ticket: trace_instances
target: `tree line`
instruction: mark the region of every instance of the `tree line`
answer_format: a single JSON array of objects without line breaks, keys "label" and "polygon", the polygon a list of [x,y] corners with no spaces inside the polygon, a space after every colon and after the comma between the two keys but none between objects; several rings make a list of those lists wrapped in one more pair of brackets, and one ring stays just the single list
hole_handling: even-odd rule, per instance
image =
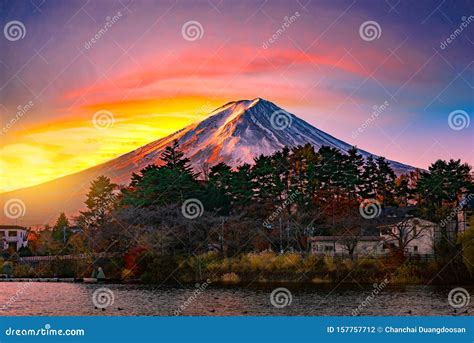
[{"label": "tree line", "polygon": [[[285,250],[300,251],[307,249],[307,237],[313,235],[361,235],[363,229],[380,223],[362,218],[359,213],[360,204],[367,199],[374,200],[382,213],[386,208],[399,208],[417,204],[413,214],[425,219],[439,223],[455,208],[462,197],[473,192],[473,184],[470,165],[457,160],[437,161],[430,166],[428,171],[417,170],[397,177],[390,164],[384,157],[363,157],[354,146],[346,153],[324,146],[317,151],[309,144],[292,148],[284,148],[269,156],[259,156],[253,165],[246,164],[233,168],[223,162],[203,170],[199,174],[195,172],[176,141],[163,152],[160,165],[153,164],[132,175],[130,185],[122,187],[112,184],[109,179],[103,176],[93,181],[86,202],[87,208],[78,219],[78,223],[90,230],[100,231],[106,227],[118,226],[139,228],[148,232],[161,231],[171,242],[176,234],[179,238],[166,250],[188,252],[209,248],[201,242],[231,245],[234,240],[252,242],[244,246],[237,244],[231,250],[271,247],[278,251],[284,239]],[[201,216],[195,220],[190,220],[182,216],[181,206],[187,199],[197,199],[202,205]],[[166,234],[171,229],[172,235]]]},{"label": "tree line", "polygon": [[[386,209],[409,208],[415,216],[439,223],[449,216],[463,197],[474,192],[474,186],[469,165],[458,160],[445,161],[439,160],[432,164],[427,171],[419,170],[397,176],[386,159],[382,157],[363,157],[354,146],[347,152],[324,146],[317,150],[309,144],[280,150],[269,156],[259,156],[252,165],[244,164],[234,168],[224,163],[202,168],[201,173],[196,172],[175,141],[163,151],[160,164],[152,164],[132,175],[129,185],[117,185],[104,175],[92,181],[85,202],[86,209],[75,219],[76,231],[71,232],[68,218],[62,213],[51,230],[45,230],[31,246],[35,253],[46,254],[113,252],[126,257],[124,269],[131,271],[156,264],[157,258],[162,259],[168,256],[195,256],[215,249],[224,259],[255,251],[308,252],[308,238],[317,235],[338,235],[347,237],[347,246],[350,251],[360,235],[377,234],[376,228],[383,222]],[[448,257],[456,256],[463,246],[451,235],[445,234],[446,241],[437,249]],[[360,204],[369,199],[376,203],[380,212],[377,217],[368,219],[360,215]],[[195,203],[194,216],[186,216],[185,204],[190,200]],[[159,264],[162,271],[173,267],[176,259]]]}]

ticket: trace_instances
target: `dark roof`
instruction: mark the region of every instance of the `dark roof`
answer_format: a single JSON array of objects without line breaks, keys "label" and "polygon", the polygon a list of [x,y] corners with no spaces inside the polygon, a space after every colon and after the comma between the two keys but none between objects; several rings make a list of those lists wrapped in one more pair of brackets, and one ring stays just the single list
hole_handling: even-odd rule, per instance
[{"label": "dark roof", "polygon": [[0,230],[25,230],[28,228],[20,226],[16,225],[0,225]]},{"label": "dark roof", "polygon": [[314,237],[310,237],[311,241],[343,241],[350,238],[355,238],[357,237],[359,241],[380,241],[382,238],[379,236],[312,236]]},{"label": "dark roof", "polygon": [[403,207],[387,207],[382,210],[380,217],[385,218],[395,218],[393,217],[402,218],[407,217],[413,214],[417,207],[415,206],[407,206]]},{"label": "dark roof", "polygon": [[471,193],[463,200],[461,200],[459,205],[463,208],[470,210],[474,210],[474,194],[472,193]]}]

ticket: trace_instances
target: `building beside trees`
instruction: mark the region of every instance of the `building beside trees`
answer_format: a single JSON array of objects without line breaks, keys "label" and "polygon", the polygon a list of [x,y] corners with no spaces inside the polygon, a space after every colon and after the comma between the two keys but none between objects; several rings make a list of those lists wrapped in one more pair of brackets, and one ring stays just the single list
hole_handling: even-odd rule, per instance
[{"label": "building beside trees", "polygon": [[15,252],[20,250],[28,245],[28,228],[15,225],[0,225],[0,248],[6,251],[10,250]]}]

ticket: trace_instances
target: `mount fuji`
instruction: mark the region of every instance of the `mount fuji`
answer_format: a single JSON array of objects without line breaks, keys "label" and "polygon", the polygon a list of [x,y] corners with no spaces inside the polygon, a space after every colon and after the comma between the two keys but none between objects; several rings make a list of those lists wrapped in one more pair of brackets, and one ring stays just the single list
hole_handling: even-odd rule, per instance
[{"label": "mount fuji", "polygon": [[[322,146],[328,146],[347,152],[352,146],[316,128],[294,115],[285,111],[273,103],[260,98],[230,102],[215,110],[204,120],[190,125],[166,137],[162,138],[107,162],[80,172],[38,185],[6,193],[0,195],[1,206],[10,199],[20,199],[25,203],[26,211],[19,224],[30,225],[50,223],[63,211],[70,215],[77,214],[83,207],[83,203],[90,181],[99,175],[105,175],[111,178],[114,183],[128,184],[131,174],[153,163],[159,165],[161,162],[160,157],[165,148],[175,140],[179,143],[180,148],[190,160],[194,169],[198,172],[204,167],[224,162],[233,167],[246,163],[252,164],[255,157],[262,155],[268,155],[287,146],[292,147],[309,143],[317,150]],[[389,161],[395,172],[401,174],[415,170],[415,168],[395,161]],[[359,148],[359,153],[365,157],[376,156]],[[1,222],[12,222],[6,218],[0,213]],[[44,194],[48,199],[42,199]]]}]

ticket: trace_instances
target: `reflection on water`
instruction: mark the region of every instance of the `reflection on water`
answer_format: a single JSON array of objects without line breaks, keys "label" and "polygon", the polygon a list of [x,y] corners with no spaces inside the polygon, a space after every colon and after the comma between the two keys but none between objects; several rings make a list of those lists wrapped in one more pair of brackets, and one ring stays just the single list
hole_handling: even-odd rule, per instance
[{"label": "reflection on water", "polygon": [[[209,286],[199,294],[193,286],[185,288],[165,287],[156,288],[151,286],[111,284],[107,285],[95,285],[71,283],[30,283],[0,282],[0,315],[13,315],[17,316],[34,315],[46,316],[89,315],[167,316],[177,312],[177,308],[182,308],[179,312],[183,315],[228,316],[254,315],[258,316],[277,315],[309,315],[313,316],[336,315],[350,315],[372,292],[372,286],[349,286],[311,285],[300,286],[284,285],[291,291],[292,297],[291,305],[279,309],[270,304],[270,295],[273,289],[280,286],[267,285],[256,287],[219,287]],[[427,286],[408,286],[396,288],[387,287],[362,309],[361,315],[474,315],[473,302],[456,311],[448,303],[447,296],[450,289]],[[112,290],[114,295],[114,303],[103,311],[93,306],[92,295],[99,287],[106,287]],[[474,288],[466,287],[470,293],[474,295]]]}]

